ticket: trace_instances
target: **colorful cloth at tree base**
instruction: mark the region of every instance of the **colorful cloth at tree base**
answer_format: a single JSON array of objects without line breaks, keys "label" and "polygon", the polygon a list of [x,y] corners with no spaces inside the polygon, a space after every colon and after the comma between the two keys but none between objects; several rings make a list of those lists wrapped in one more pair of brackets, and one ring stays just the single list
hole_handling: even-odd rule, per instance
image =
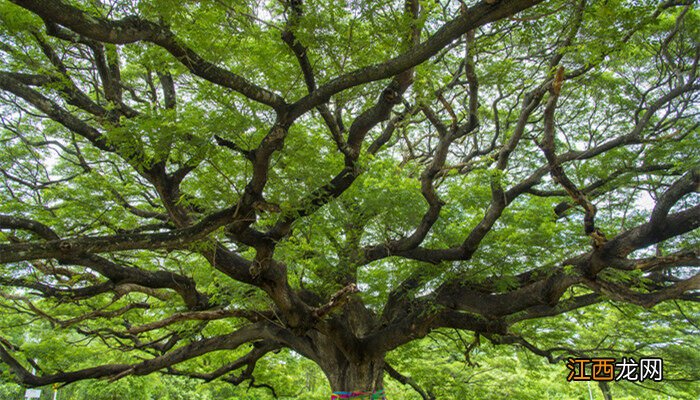
[{"label": "colorful cloth at tree base", "polygon": [[343,392],[341,391],[337,392],[333,392],[331,400],[341,399],[372,400],[387,400],[384,394],[383,389],[375,392],[363,392],[359,391],[351,392]]}]

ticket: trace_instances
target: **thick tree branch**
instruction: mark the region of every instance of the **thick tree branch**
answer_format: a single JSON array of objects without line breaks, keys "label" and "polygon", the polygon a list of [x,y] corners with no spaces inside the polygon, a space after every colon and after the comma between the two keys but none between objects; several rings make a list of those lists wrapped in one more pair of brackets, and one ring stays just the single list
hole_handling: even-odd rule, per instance
[{"label": "thick tree branch", "polygon": [[186,248],[188,244],[204,238],[210,233],[222,226],[234,220],[236,215],[236,209],[229,208],[210,215],[193,226],[162,233],[136,234],[127,234],[97,237],[83,237],[48,241],[41,243],[36,242],[5,245],[0,245],[0,263],[5,263],[38,259],[46,259],[53,258],[60,259],[78,256],[84,252],[97,253],[139,249],[176,248]]},{"label": "thick tree branch", "polygon": [[328,101],[331,96],[346,89],[366,83],[388,78],[407,70],[425,61],[436,54],[451,42],[467,32],[488,23],[511,15],[540,3],[542,0],[502,0],[493,5],[482,1],[443,26],[427,40],[397,57],[382,63],[362,68],[334,79],[320,87],[312,93],[299,100],[292,105],[291,116],[296,117],[317,106]]},{"label": "thick tree branch", "polygon": [[272,313],[265,311],[258,311],[221,309],[219,310],[214,310],[187,312],[173,314],[167,318],[146,324],[126,329],[129,334],[138,334],[153,330],[162,328],[181,321],[208,321],[229,318],[233,317],[238,318],[243,318],[251,322],[257,322],[274,318]]},{"label": "thick tree branch", "polygon": [[563,187],[570,197],[585,210],[584,226],[584,230],[587,235],[592,237],[594,241],[594,247],[599,247],[604,243],[605,239],[604,235],[600,232],[596,232],[595,223],[596,207],[588,200],[584,192],[576,187],[576,186],[568,177],[561,165],[557,163],[556,149],[554,137],[555,135],[555,127],[554,116],[564,77],[564,68],[560,66],[557,71],[552,85],[550,89],[550,96],[547,102],[544,113],[544,137],[540,145],[541,148],[544,153],[549,165],[552,178]]},{"label": "thick tree branch", "polygon": [[10,92],[26,101],[52,119],[87,139],[98,148],[105,151],[114,152],[116,149],[107,143],[106,139],[94,128],[70,113],[61,108],[57,104],[36,91],[31,89],[13,78],[11,74],[0,72],[0,89]]},{"label": "thick tree branch", "polygon": [[104,318],[111,319],[122,315],[134,309],[149,309],[151,304],[140,302],[142,303],[131,303],[116,310],[108,311],[101,309],[72,318],[65,320],[61,320],[53,317],[48,313],[39,309],[29,301],[25,300],[25,302],[31,310],[34,313],[50,321],[53,325],[57,325],[62,328],[66,328],[84,321],[100,318]]},{"label": "thick tree branch", "polygon": [[650,308],[664,301],[681,298],[684,293],[694,291],[700,290],[700,274],[673,284],[666,288],[654,291],[650,293],[641,293],[634,291],[627,287],[600,279],[584,281],[587,286],[596,292],[613,300],[618,301],[635,304],[646,308]]},{"label": "thick tree branch", "polygon": [[146,375],[213,351],[226,350],[234,350],[245,343],[262,339],[270,338],[271,334],[264,324],[259,323],[242,328],[233,333],[201,340],[178,348],[160,356],[134,364],[111,364],[70,372],[61,372],[39,376],[32,374],[15,359],[4,346],[0,346],[0,358],[10,369],[16,377],[17,381],[27,386],[33,387],[49,385],[53,383],[71,383],[79,380],[109,377],[112,381],[130,375]]},{"label": "thick tree branch", "polygon": [[[194,282],[189,278],[166,271],[145,271],[131,267],[125,267],[93,254],[85,254],[89,249],[74,252],[64,248],[61,255],[56,257],[37,257],[41,258],[56,258],[65,263],[85,266],[97,271],[117,285],[130,284],[136,284],[150,288],[171,288],[180,294],[189,306],[195,308],[204,306],[207,301],[205,297],[196,291]],[[0,228],[25,229],[38,233],[41,237],[50,241],[44,243],[72,243],[69,241],[61,240],[55,232],[45,225],[38,222],[22,218],[0,215]],[[0,245],[0,248],[22,245],[25,243],[10,245]],[[2,256],[0,256],[0,262],[2,262]],[[61,250],[61,244],[58,249]]]},{"label": "thick tree branch", "polygon": [[688,172],[681,178],[674,182],[670,188],[665,191],[654,207],[650,221],[651,227],[657,227],[662,226],[671,208],[684,196],[693,192],[700,192],[700,168],[694,168]]},{"label": "thick tree branch", "polygon": [[[211,381],[245,366],[249,368],[251,373],[254,368],[255,363],[264,356],[269,353],[278,350],[281,346],[275,342],[267,341],[253,343],[253,349],[244,356],[239,358],[232,362],[219,368],[216,370],[209,373],[184,372],[172,368],[168,368],[166,373],[171,375],[186,376],[203,380],[207,382]],[[248,374],[246,379],[252,379],[252,375]]]},{"label": "thick tree branch", "polygon": [[269,106],[277,110],[282,110],[285,106],[284,100],[278,95],[253,84],[244,78],[209,62],[204,59],[166,28],[155,23],[131,16],[115,21],[93,16],[61,0],[44,1],[40,0],[13,0],[14,3],[33,12],[48,21],[64,26],[85,37],[105,43],[124,44],[145,41],[155,44],[165,49],[194,74],[204,79],[236,91],[253,100]]}]

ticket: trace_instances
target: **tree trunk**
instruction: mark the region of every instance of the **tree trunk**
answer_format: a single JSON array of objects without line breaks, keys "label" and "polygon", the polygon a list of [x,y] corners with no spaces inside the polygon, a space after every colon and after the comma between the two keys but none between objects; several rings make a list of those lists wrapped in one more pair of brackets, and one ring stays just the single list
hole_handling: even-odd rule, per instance
[{"label": "tree trunk", "polygon": [[328,379],[332,392],[360,392],[373,393],[383,389],[384,363],[384,354],[374,354],[370,355],[362,349],[355,348],[351,351],[344,353],[327,341],[317,342],[316,352],[314,360],[322,370]]},{"label": "tree trunk", "polygon": [[374,359],[365,362],[359,363],[344,362],[338,363],[333,366],[324,366],[323,369],[328,379],[333,392],[354,392],[356,391],[373,393],[379,390],[383,389],[383,374],[384,363],[383,359]]},{"label": "tree trunk", "polygon": [[383,390],[384,363],[385,351],[376,343],[371,344],[360,339],[366,335],[374,323],[371,313],[359,302],[350,299],[344,306],[343,311],[331,316],[327,321],[328,327],[332,328],[327,335],[316,332],[309,332],[307,336],[313,344],[307,352],[323,371],[329,382],[332,392],[354,392],[373,393]]}]

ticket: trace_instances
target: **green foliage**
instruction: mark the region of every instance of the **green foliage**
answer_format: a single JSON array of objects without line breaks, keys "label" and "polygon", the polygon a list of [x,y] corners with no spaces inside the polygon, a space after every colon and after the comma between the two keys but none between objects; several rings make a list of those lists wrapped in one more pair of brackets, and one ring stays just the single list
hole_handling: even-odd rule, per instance
[{"label": "green foliage", "polygon": [[[490,22],[446,44],[412,69],[411,83],[391,109],[376,107],[393,77],[352,85],[352,71],[374,72],[389,68],[391,57],[414,54],[409,37],[418,26],[423,44],[444,33],[440,28],[461,15],[460,2],[421,1],[418,19],[405,13],[406,1],[306,0],[299,16],[286,1],[69,1],[89,16],[129,22],[133,14],[166,30],[141,41],[97,46],[95,42],[50,32],[40,17],[6,0],[0,0],[0,70],[99,134],[98,140],[5,89],[0,93],[0,213],[40,221],[62,239],[181,232],[226,209],[236,215],[188,243],[100,253],[108,263],[157,274],[174,273],[195,285],[207,310],[248,310],[305,344],[309,328],[289,327],[283,313],[289,297],[270,295],[280,286],[309,302],[300,313],[307,317],[352,281],[361,290],[349,298],[364,305],[377,330],[399,322],[421,304],[420,323],[449,310],[439,293],[443,282],[459,284],[486,302],[562,276],[571,281],[560,298],[548,299],[544,289],[534,295],[536,305],[508,315],[478,315],[479,322],[509,321],[508,336],[442,328],[409,333],[412,340],[388,353],[387,362],[438,399],[543,398],[588,398],[600,388],[566,380],[567,369],[561,359],[553,364],[531,350],[548,348],[555,359],[583,352],[592,356],[664,357],[667,381],[657,384],[610,383],[614,398],[699,398],[700,360],[696,302],[672,300],[647,308],[626,303],[625,296],[653,294],[693,275],[696,259],[657,271],[620,267],[625,262],[697,251],[700,235],[697,230],[639,249],[591,278],[576,263],[594,249],[583,229],[584,210],[550,174],[543,152],[545,105],[554,96],[548,86],[558,65],[567,73],[557,105],[553,143],[565,174],[597,208],[595,225],[611,240],[649,221],[653,205],[678,178],[700,164],[697,88],[665,100],[677,87],[697,81],[700,12],[696,7],[646,0],[548,1],[514,16]],[[135,336],[127,330],[199,309],[183,298],[180,283],[149,288],[131,276],[109,279],[101,271],[69,258],[0,263],[0,340],[26,369],[34,359],[46,375],[107,364],[134,364],[248,326],[246,318],[183,319]],[[328,378],[314,362],[289,348],[269,353],[257,362],[253,385],[191,379],[176,373],[207,374],[250,353],[253,343],[207,353],[145,377],[77,382],[59,389],[59,399],[273,399],[269,384],[282,399],[328,399]],[[269,89],[290,104],[310,94],[298,58],[308,57],[317,87],[333,82],[349,86],[284,126],[287,137],[263,163],[258,152],[274,127],[295,110],[283,106],[279,112],[214,81],[209,72],[231,87],[243,81]],[[409,251],[456,250],[483,228],[485,232],[467,260],[424,260]],[[252,243],[281,225],[282,237],[263,239],[280,282],[259,280],[253,270],[262,251]],[[40,243],[48,239],[36,231],[0,226],[0,244]],[[121,102],[110,99],[97,59],[118,64]],[[409,280],[417,282],[401,296],[406,308],[395,320],[381,320],[395,289]],[[441,208],[420,243],[407,250],[395,245],[413,236],[436,200]],[[23,392],[5,364],[0,364],[0,399],[20,399]],[[384,375],[386,390],[391,400],[418,399],[416,391]],[[343,143],[378,114],[353,158]],[[227,268],[217,264],[217,249],[224,248],[251,265]],[[109,283],[115,286],[93,296],[71,298],[60,293]],[[672,212],[698,207],[697,192],[679,198]],[[193,75],[199,62],[172,50],[188,48],[210,64]],[[499,338],[525,337],[533,346],[498,346]],[[441,126],[452,140],[443,161],[435,161],[444,137]],[[333,193],[343,173],[354,174],[349,188]],[[577,298],[598,292],[597,304],[577,307]],[[304,52],[298,55],[280,37],[291,33]],[[507,206],[489,226],[484,218],[506,199]],[[320,322],[350,313],[336,304]],[[479,125],[460,136],[454,133],[475,116]],[[328,128],[324,107],[332,114],[341,140]],[[166,107],[168,79],[176,93],[176,103]],[[392,134],[384,146],[369,154],[386,130]],[[600,282],[629,289],[621,293],[606,291]],[[265,188],[251,196],[254,175]],[[530,179],[534,182],[510,199],[506,197]],[[179,339],[175,347],[160,351],[174,335]],[[59,290],[59,296],[40,292],[44,286]],[[539,93],[532,114],[523,112]],[[230,220],[250,227],[236,232]],[[388,254],[370,261],[372,250]],[[235,380],[243,368],[224,375]],[[479,83],[470,82],[469,67]]]}]

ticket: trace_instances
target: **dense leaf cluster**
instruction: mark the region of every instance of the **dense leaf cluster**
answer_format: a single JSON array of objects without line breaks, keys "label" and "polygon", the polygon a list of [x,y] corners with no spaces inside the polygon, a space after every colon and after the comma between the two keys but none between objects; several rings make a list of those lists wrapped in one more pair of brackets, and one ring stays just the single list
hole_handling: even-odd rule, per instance
[{"label": "dense leaf cluster", "polygon": [[[392,399],[579,397],[590,388],[565,382],[567,356],[665,357],[667,381],[659,384],[600,383],[603,397],[644,397],[655,391],[667,396],[697,398],[698,341],[700,137],[700,14],[692,1],[567,0],[402,1],[253,0],[155,1],[0,0],[0,370],[4,381],[45,388],[58,383],[70,398],[325,398],[331,391],[386,390]],[[19,396],[20,387],[0,385],[0,397]]]}]

